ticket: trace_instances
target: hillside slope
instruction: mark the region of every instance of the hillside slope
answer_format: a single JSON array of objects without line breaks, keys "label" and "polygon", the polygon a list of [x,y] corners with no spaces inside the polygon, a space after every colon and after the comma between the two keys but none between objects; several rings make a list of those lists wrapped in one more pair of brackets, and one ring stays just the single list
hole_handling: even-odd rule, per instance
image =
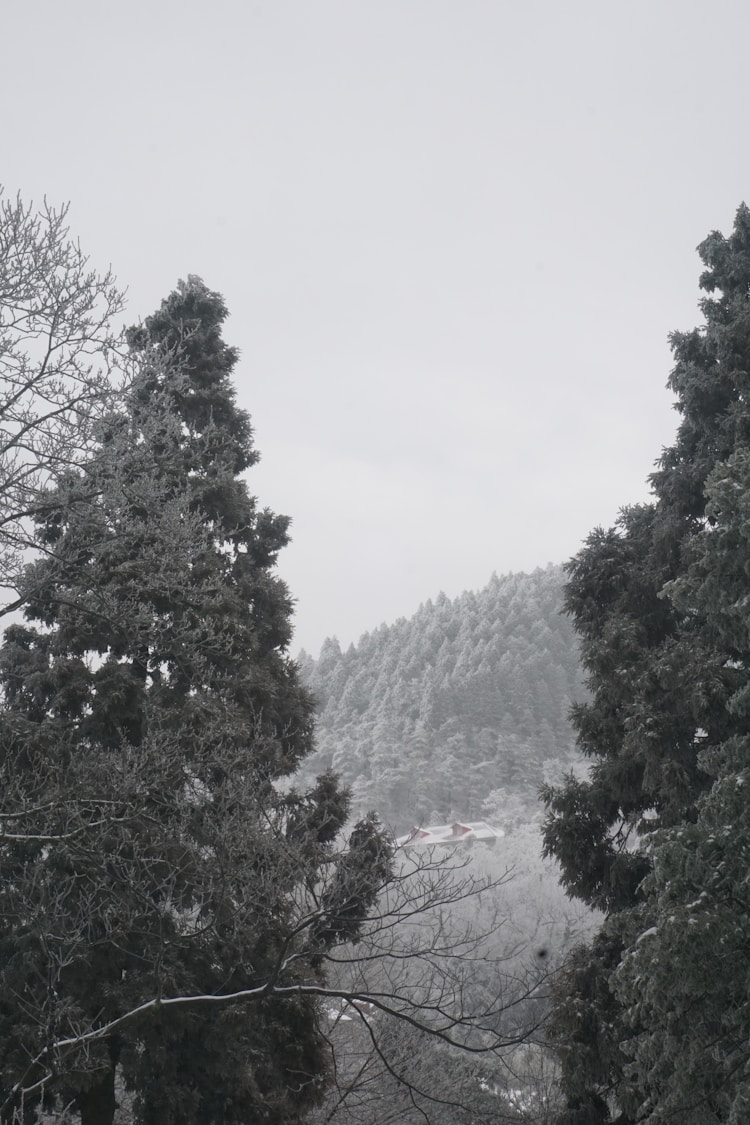
[{"label": "hillside slope", "polygon": [[373,808],[397,830],[415,823],[498,815],[502,821],[530,819],[534,814],[539,783],[569,767],[574,759],[573,734],[566,718],[572,701],[583,694],[576,639],[567,617],[561,613],[563,572],[557,565],[525,574],[494,575],[485,588],[450,600],[444,595],[423,604],[412,618],[380,627],[343,652],[335,638],[326,640],[316,661],[304,652],[299,656],[303,674],[318,699],[317,750],[305,769],[317,773],[333,767],[353,789],[356,810]]}]

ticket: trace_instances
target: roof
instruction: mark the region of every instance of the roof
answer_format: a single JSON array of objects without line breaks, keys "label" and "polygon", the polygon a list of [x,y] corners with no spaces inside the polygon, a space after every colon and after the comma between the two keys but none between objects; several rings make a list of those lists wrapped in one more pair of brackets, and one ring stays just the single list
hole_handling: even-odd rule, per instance
[{"label": "roof", "polygon": [[461,843],[468,843],[476,841],[494,842],[505,835],[503,830],[495,827],[484,821],[474,822],[455,821],[448,824],[425,826],[415,826],[406,834],[395,839],[398,847],[434,846],[438,845],[451,846]]}]

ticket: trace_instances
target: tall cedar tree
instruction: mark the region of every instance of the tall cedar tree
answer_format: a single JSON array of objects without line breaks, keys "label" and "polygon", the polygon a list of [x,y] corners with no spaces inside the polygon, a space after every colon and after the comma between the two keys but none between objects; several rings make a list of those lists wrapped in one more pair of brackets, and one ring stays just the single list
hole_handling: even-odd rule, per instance
[{"label": "tall cedar tree", "polygon": [[696,1125],[747,1121],[750,1110],[750,1002],[747,972],[750,905],[747,876],[750,836],[746,782],[750,785],[750,635],[748,631],[750,463],[750,211],[742,205],[729,239],[714,231],[701,246],[704,326],[670,337],[676,363],[670,380],[681,419],[674,445],[665,450],[652,477],[653,503],[623,510],[615,529],[595,531],[568,567],[567,606],[580,636],[592,699],[573,711],[579,746],[592,762],[588,779],[547,791],[546,851],[559,859],[568,891],[606,913],[593,944],[575,951],[559,987],[551,1028],[561,1053],[567,1104],[560,1125],[598,1125],[603,1122]]},{"label": "tall cedar tree", "polygon": [[[38,518],[36,540],[41,557],[25,572],[26,624],[10,627],[0,654],[0,1095],[5,1121],[42,1098],[72,1101],[85,1125],[110,1125],[115,1107],[114,1078],[118,1065],[135,1096],[135,1120],[152,1125],[297,1121],[322,1092],[325,1058],[313,999],[293,993],[295,983],[322,981],[321,954],[329,944],[353,935],[389,870],[389,852],[372,820],[359,826],[350,849],[337,859],[333,844],[348,815],[348,799],[329,775],[304,795],[282,784],[312,747],[312,704],[288,655],[292,602],[273,565],[288,536],[288,520],[256,506],[241,475],[257,461],[249,418],[237,408],[230,378],[238,355],[221,340],[225,303],[197,278],[189,278],[129,338],[137,369],[124,410],[106,420],[93,456],[62,480]],[[226,994],[266,987],[251,1003],[150,1007],[103,1038],[79,1039],[157,998]]]}]

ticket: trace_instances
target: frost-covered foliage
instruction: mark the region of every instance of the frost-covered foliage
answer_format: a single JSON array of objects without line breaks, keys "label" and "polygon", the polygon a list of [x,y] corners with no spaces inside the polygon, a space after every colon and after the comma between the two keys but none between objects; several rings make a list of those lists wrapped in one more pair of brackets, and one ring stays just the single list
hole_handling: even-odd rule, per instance
[{"label": "frost-covered foliage", "polygon": [[343,652],[334,638],[325,642],[317,662],[303,654],[300,667],[318,702],[316,753],[306,768],[334,768],[352,787],[358,808],[376,808],[387,822],[402,830],[416,823],[445,822],[454,816],[473,820],[488,814],[487,795],[504,789],[503,811],[520,800],[527,818],[532,817],[539,784],[573,759],[572,734],[567,717],[572,701],[582,695],[576,644],[570,624],[562,614],[562,569],[550,567],[527,574],[495,575],[482,591],[464,594],[452,601],[443,595],[422,605],[413,617],[364,635],[356,645]]}]

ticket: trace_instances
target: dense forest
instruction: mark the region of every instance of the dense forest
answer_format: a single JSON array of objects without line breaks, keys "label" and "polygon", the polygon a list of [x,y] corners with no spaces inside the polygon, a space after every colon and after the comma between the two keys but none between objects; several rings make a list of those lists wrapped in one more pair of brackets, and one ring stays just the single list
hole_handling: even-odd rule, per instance
[{"label": "dense forest", "polygon": [[362,811],[374,809],[398,831],[414,824],[494,817],[501,823],[535,818],[540,785],[558,778],[575,761],[574,736],[567,717],[572,703],[584,696],[575,634],[562,609],[563,568],[550,566],[530,574],[494,575],[484,589],[450,600],[443,594],[421,605],[412,618],[379,627],[343,652],[335,639],[326,640],[316,661],[303,651],[299,660],[302,672],[317,701],[316,748],[302,768],[311,775],[332,767],[353,790],[355,806]]}]

